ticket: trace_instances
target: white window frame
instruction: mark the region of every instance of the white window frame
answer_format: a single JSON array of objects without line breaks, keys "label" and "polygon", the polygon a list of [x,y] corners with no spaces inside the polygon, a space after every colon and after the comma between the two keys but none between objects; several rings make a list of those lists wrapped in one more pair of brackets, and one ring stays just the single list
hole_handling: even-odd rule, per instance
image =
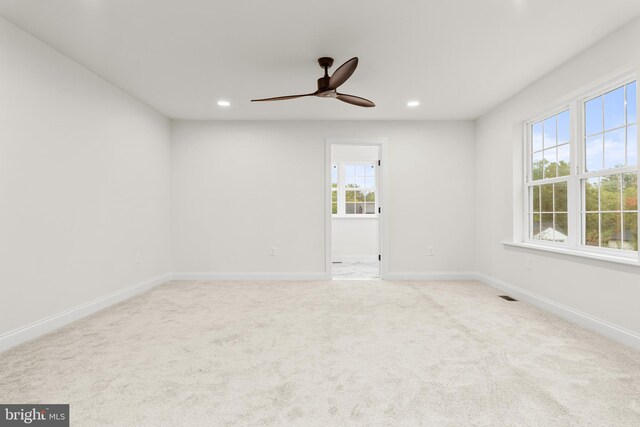
[{"label": "white window frame", "polygon": [[[332,218],[354,218],[365,219],[378,218],[379,210],[379,203],[378,180],[379,182],[378,160],[360,160],[356,161],[340,161],[333,163],[338,165],[338,175],[337,198],[338,201],[337,214],[332,214]],[[375,172],[375,185],[374,187],[375,199],[374,214],[346,214],[346,181],[345,166],[347,165],[373,165]]]},{"label": "white window frame", "polygon": [[[635,172],[640,179],[640,161],[634,166],[600,170],[595,172],[586,172],[586,163],[584,141],[585,110],[584,106],[586,101],[602,95],[636,80],[636,108],[640,107],[640,83],[636,72],[626,74],[603,84],[595,86],[575,97],[569,102],[564,102],[524,122],[523,179],[523,243],[561,253],[565,251],[569,254],[576,255],[583,254],[587,257],[608,260],[616,259],[640,262],[640,251],[631,251],[619,249],[588,246],[583,243],[583,233],[585,229],[585,217],[584,213],[585,201],[583,197],[582,180],[588,178]],[[571,171],[569,177],[558,177],[533,181],[532,176],[532,125],[569,109],[570,119],[570,151]],[[529,188],[532,186],[567,181],[568,238],[565,243],[531,239],[532,222],[529,214],[532,201]],[[640,157],[640,138],[638,136],[637,149]],[[638,214],[638,228],[640,231],[640,208]],[[636,122],[640,122],[640,113],[637,114]]]}]

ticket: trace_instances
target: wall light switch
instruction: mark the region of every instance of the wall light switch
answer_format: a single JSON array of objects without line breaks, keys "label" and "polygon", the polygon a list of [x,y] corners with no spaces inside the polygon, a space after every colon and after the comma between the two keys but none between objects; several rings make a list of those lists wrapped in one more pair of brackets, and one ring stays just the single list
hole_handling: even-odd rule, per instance
[{"label": "wall light switch", "polygon": [[427,252],[429,256],[434,256],[435,254],[435,250],[433,246],[432,246],[428,247],[428,248]]},{"label": "wall light switch", "polygon": [[277,249],[274,247],[270,247],[269,250],[269,256],[276,256],[277,254]]}]

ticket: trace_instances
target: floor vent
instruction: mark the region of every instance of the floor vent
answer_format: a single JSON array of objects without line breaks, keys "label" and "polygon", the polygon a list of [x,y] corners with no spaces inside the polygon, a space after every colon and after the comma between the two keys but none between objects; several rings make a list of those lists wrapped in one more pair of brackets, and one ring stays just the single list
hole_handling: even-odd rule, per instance
[{"label": "floor vent", "polygon": [[507,295],[499,295],[499,297],[505,300],[510,301],[517,301],[517,300]]}]

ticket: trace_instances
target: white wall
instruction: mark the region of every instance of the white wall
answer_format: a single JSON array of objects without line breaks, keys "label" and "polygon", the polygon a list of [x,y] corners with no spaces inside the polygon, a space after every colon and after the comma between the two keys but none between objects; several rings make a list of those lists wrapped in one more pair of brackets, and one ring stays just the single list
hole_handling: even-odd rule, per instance
[{"label": "white wall", "polygon": [[[144,281],[169,272],[170,121],[85,69],[0,18],[0,338],[8,332]],[[141,253],[142,263],[136,264],[136,253]]]},{"label": "white wall", "polygon": [[[376,261],[379,253],[379,227],[377,215],[373,218],[361,217],[332,217],[332,239],[331,243],[332,261]],[[349,162],[377,162],[379,158],[379,146],[367,146],[331,145],[331,157],[332,163]]]},{"label": "white wall", "polygon": [[[522,122],[554,106],[559,99],[572,93],[577,93],[595,81],[640,65],[640,52],[635,41],[640,40],[640,21],[637,20],[592,47],[511,99],[497,107],[477,121],[476,174],[477,192],[476,196],[477,218],[476,234],[478,269],[481,273],[515,287],[550,300],[551,304],[559,304],[640,335],[640,268],[522,249],[516,249],[505,246],[500,242],[512,240],[522,227],[521,220],[513,221],[514,207],[522,206]],[[532,270],[525,269],[525,259],[529,255],[532,259]]]},{"label": "white wall", "polygon": [[[228,273],[291,273],[325,277],[325,139],[329,137],[360,138],[389,137],[389,191],[386,207],[389,217],[389,269],[392,274],[473,271],[474,264],[474,124],[470,122],[246,122],[239,121],[218,122],[176,121],[172,127],[172,242],[174,271],[181,273],[206,273],[212,276]],[[436,256],[427,256],[427,246],[436,247]],[[278,256],[269,256],[268,247],[277,247]]]}]

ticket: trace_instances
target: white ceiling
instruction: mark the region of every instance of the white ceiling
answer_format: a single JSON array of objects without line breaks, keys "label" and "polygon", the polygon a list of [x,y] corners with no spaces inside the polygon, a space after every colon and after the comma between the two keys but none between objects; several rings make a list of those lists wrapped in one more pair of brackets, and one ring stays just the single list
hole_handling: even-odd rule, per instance
[{"label": "white ceiling", "polygon": [[[244,0],[0,0],[0,15],[171,118],[196,119],[474,119],[639,14],[639,0]],[[316,61],[319,56],[334,56],[337,65],[356,55],[361,63],[351,79],[341,87],[341,91],[372,99],[378,107],[369,109],[352,106],[332,99],[309,98],[269,103],[249,103],[254,98],[313,92],[322,73]],[[228,99],[233,104],[225,110],[215,105],[218,99]],[[421,106],[411,110],[404,105],[411,99],[421,100]]]}]

